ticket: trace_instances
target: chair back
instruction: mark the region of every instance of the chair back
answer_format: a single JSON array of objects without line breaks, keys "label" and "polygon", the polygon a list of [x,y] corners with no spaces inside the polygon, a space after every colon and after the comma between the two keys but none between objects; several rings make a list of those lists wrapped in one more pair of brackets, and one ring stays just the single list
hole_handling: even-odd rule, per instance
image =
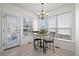
[{"label": "chair back", "polygon": [[55,32],[50,32],[50,34],[48,35],[55,36]]},{"label": "chair back", "polygon": [[53,39],[54,41],[55,33],[55,32],[50,32],[49,34],[52,40]]}]

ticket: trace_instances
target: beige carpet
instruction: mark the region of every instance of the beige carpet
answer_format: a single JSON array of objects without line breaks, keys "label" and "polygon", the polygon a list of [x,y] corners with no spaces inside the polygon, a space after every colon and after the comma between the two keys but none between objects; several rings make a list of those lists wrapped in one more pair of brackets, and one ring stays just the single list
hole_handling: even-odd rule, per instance
[{"label": "beige carpet", "polygon": [[55,48],[55,53],[53,53],[53,50],[48,48],[47,51],[47,53],[45,55],[42,51],[42,49],[38,49],[34,51],[33,46],[33,44],[31,43],[29,44],[25,44],[27,45],[20,46],[6,50],[2,52],[0,52],[0,56],[74,56],[76,54],[73,52],[65,49],[59,48]]}]

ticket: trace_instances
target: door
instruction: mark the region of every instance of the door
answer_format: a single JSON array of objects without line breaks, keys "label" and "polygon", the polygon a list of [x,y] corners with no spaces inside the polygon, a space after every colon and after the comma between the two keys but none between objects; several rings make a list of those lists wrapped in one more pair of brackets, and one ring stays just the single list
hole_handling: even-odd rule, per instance
[{"label": "door", "polygon": [[17,16],[9,15],[4,14],[3,16],[2,23],[2,27],[3,35],[2,33],[3,45],[3,49],[11,48],[12,47],[19,45],[19,33],[20,35],[19,28],[19,18]]}]

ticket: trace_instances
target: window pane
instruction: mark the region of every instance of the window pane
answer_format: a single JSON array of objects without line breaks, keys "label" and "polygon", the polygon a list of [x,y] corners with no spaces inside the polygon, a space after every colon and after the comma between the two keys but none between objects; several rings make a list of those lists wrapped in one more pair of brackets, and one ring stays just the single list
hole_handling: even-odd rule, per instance
[{"label": "window pane", "polygon": [[41,20],[43,19],[39,19],[39,29],[43,29],[48,28],[48,23],[46,17],[45,19]]},{"label": "window pane", "polygon": [[32,29],[32,20],[30,16],[24,16],[24,21],[23,25],[24,23],[23,27],[26,29]]},{"label": "window pane", "polygon": [[58,28],[71,28],[71,21],[72,13],[71,12],[69,13],[58,15],[57,20],[58,18]]},{"label": "window pane", "polygon": [[28,16],[24,16],[23,21],[23,33],[24,35],[28,35],[30,31],[31,33],[32,30],[32,17]]},{"label": "window pane", "polygon": [[49,17],[47,18],[48,24],[48,28],[56,28],[56,16],[51,16],[53,17]]}]

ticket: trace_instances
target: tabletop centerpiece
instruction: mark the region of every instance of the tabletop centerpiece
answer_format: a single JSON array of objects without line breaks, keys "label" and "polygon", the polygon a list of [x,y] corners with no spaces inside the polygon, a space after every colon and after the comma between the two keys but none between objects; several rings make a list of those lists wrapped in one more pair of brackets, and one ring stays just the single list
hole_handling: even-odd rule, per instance
[{"label": "tabletop centerpiece", "polygon": [[47,29],[40,29],[38,33],[39,34],[46,34],[48,32]]}]

